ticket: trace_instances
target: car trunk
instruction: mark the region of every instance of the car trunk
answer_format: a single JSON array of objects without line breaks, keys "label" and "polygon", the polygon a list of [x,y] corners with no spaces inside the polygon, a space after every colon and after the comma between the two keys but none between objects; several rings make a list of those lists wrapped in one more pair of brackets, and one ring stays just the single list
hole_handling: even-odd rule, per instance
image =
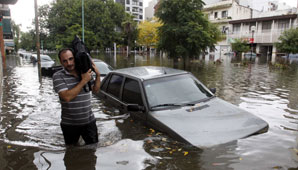
[{"label": "car trunk", "polygon": [[150,124],[152,124],[161,130],[166,132],[170,135],[181,141],[181,140],[201,148],[208,147],[229,142],[252,135],[262,130],[267,129],[268,125],[265,121],[250,113],[218,98],[214,98],[204,103],[200,103],[195,106],[189,107],[175,108],[168,110],[156,111],[149,113],[148,120]]}]

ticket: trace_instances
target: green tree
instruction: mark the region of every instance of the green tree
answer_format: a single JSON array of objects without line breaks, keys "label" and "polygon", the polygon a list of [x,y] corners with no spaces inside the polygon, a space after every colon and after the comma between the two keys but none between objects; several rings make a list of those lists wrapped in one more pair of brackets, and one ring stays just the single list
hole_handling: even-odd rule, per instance
[{"label": "green tree", "polygon": [[[108,47],[112,47],[114,42],[121,43],[121,31],[116,30],[123,30],[121,23],[125,20],[126,13],[122,5],[111,0],[89,0],[84,2],[84,23],[85,43],[90,50],[97,49],[103,49]],[[44,26],[47,28],[48,34],[48,40],[52,43],[50,44],[55,44],[55,48],[58,49],[65,46],[69,46],[75,34],[76,35],[82,36],[82,6],[81,0],[59,0],[52,3],[48,11],[44,10],[41,17],[46,17]]]},{"label": "green tree", "polygon": [[161,0],[159,6],[157,10],[156,15],[160,20],[163,25],[159,29],[159,36],[160,38],[158,46],[160,49],[165,51],[172,57],[176,58],[181,56],[184,57],[191,57],[198,56],[202,51],[206,51],[207,48],[214,49],[214,45],[220,38],[220,32],[216,26],[209,22],[206,16],[202,12],[203,4],[203,0]]},{"label": "green tree", "polygon": [[137,24],[133,19],[134,17],[128,14],[127,13],[125,19],[122,23],[123,32],[123,36],[124,42],[123,40],[124,45],[128,46],[128,53],[130,53],[131,46],[133,46],[135,41],[137,38],[138,31],[137,28]]},{"label": "green tree", "polygon": [[293,53],[298,53],[298,28],[294,28],[296,29],[290,29],[286,31],[285,30],[279,38],[279,41],[281,42],[276,43],[276,46],[279,51],[284,52],[288,54]]},{"label": "green tree", "polygon": [[20,42],[19,44],[20,40],[20,33],[21,35],[20,25],[17,25],[12,19],[11,23],[13,36],[15,47],[15,51],[19,51],[18,50],[20,47]]},{"label": "green tree", "polygon": [[141,46],[152,47],[157,47],[157,44],[159,39],[157,30],[161,25],[161,23],[157,21],[151,20],[153,21],[145,21],[141,22],[138,26],[139,32],[138,37],[138,41],[137,39],[138,44],[143,45]]},{"label": "green tree", "polygon": [[22,32],[20,38],[20,48],[24,49],[28,51],[34,50],[36,49],[35,38],[35,31],[33,30],[28,31],[30,32]]},{"label": "green tree", "polygon": [[231,44],[232,46],[232,52],[233,50],[236,54],[236,56],[240,56],[242,52],[247,52],[251,49],[250,48],[248,44],[248,41],[247,40],[239,39],[235,39],[235,41]]}]

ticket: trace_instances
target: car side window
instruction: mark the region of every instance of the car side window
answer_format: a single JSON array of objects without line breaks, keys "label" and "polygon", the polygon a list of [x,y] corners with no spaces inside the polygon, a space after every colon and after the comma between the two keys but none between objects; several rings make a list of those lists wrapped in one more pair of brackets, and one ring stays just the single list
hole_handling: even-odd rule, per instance
[{"label": "car side window", "polygon": [[126,78],[124,85],[122,97],[122,100],[127,103],[133,104],[137,104],[141,106],[143,106],[142,98],[141,93],[140,87],[138,82],[135,80],[128,78]]},{"label": "car side window", "polygon": [[120,94],[122,81],[123,81],[123,77],[118,75],[112,75],[112,76],[109,83],[107,90],[107,93],[109,93],[118,98],[119,98]]},{"label": "car side window", "polygon": [[109,81],[111,76],[107,77],[106,77],[102,83],[103,83],[101,87],[101,90],[106,91],[108,84]]}]

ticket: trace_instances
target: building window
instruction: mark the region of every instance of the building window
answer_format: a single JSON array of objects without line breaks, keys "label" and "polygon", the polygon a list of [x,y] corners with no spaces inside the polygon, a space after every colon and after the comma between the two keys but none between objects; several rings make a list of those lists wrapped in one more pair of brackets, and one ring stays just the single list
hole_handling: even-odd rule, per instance
[{"label": "building window", "polygon": [[273,21],[266,21],[262,22],[262,31],[263,31],[267,32],[271,30],[272,22]]},{"label": "building window", "polygon": [[109,93],[118,98],[119,98],[121,88],[120,88],[122,84],[123,78],[122,76],[114,75],[113,75],[110,80],[109,85],[107,91],[107,93]]},{"label": "building window", "polygon": [[214,18],[216,19],[218,17],[218,13],[216,11],[214,14]]},{"label": "building window", "polygon": [[130,0],[126,0],[126,4],[130,4]]},{"label": "building window", "polygon": [[222,18],[227,18],[228,16],[228,12],[226,11],[222,11]]},{"label": "building window", "polygon": [[228,30],[229,31],[227,26],[222,26],[222,32],[223,34],[227,34]]},{"label": "building window", "polygon": [[288,29],[290,24],[288,23],[290,23],[289,19],[285,20],[279,20],[278,23],[278,29],[283,31],[284,30]]},{"label": "building window", "polygon": [[139,2],[139,6],[143,6],[143,3],[141,2]]},{"label": "building window", "polygon": [[143,16],[141,15],[139,15],[139,19],[142,20],[143,18]]},{"label": "building window", "polygon": [[233,27],[233,33],[237,33],[241,31],[240,30],[241,24],[234,24]]},{"label": "building window", "polygon": [[132,5],[138,5],[139,4],[137,0],[132,0]]},{"label": "building window", "polygon": [[126,11],[130,11],[130,7],[126,7]]},{"label": "building window", "polygon": [[132,12],[138,12],[138,7],[133,7],[132,10]]}]

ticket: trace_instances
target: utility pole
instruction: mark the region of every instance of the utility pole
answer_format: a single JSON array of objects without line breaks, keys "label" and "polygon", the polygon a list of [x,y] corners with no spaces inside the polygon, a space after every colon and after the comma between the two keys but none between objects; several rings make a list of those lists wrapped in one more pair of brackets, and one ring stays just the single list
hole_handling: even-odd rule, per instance
[{"label": "utility pole", "polygon": [[0,12],[0,46],[2,58],[2,63],[5,64],[6,57],[5,54],[5,48],[3,36],[3,25],[2,21],[3,17],[1,11]]},{"label": "utility pole", "polygon": [[40,47],[39,32],[38,14],[38,11],[37,0],[34,0],[35,14],[35,20],[36,36],[36,43],[37,55],[38,69],[38,73],[40,84],[42,79],[41,78],[42,75],[41,74],[41,68],[40,53]]},{"label": "utility pole", "polygon": [[82,0],[82,40],[84,43],[84,0]]}]

